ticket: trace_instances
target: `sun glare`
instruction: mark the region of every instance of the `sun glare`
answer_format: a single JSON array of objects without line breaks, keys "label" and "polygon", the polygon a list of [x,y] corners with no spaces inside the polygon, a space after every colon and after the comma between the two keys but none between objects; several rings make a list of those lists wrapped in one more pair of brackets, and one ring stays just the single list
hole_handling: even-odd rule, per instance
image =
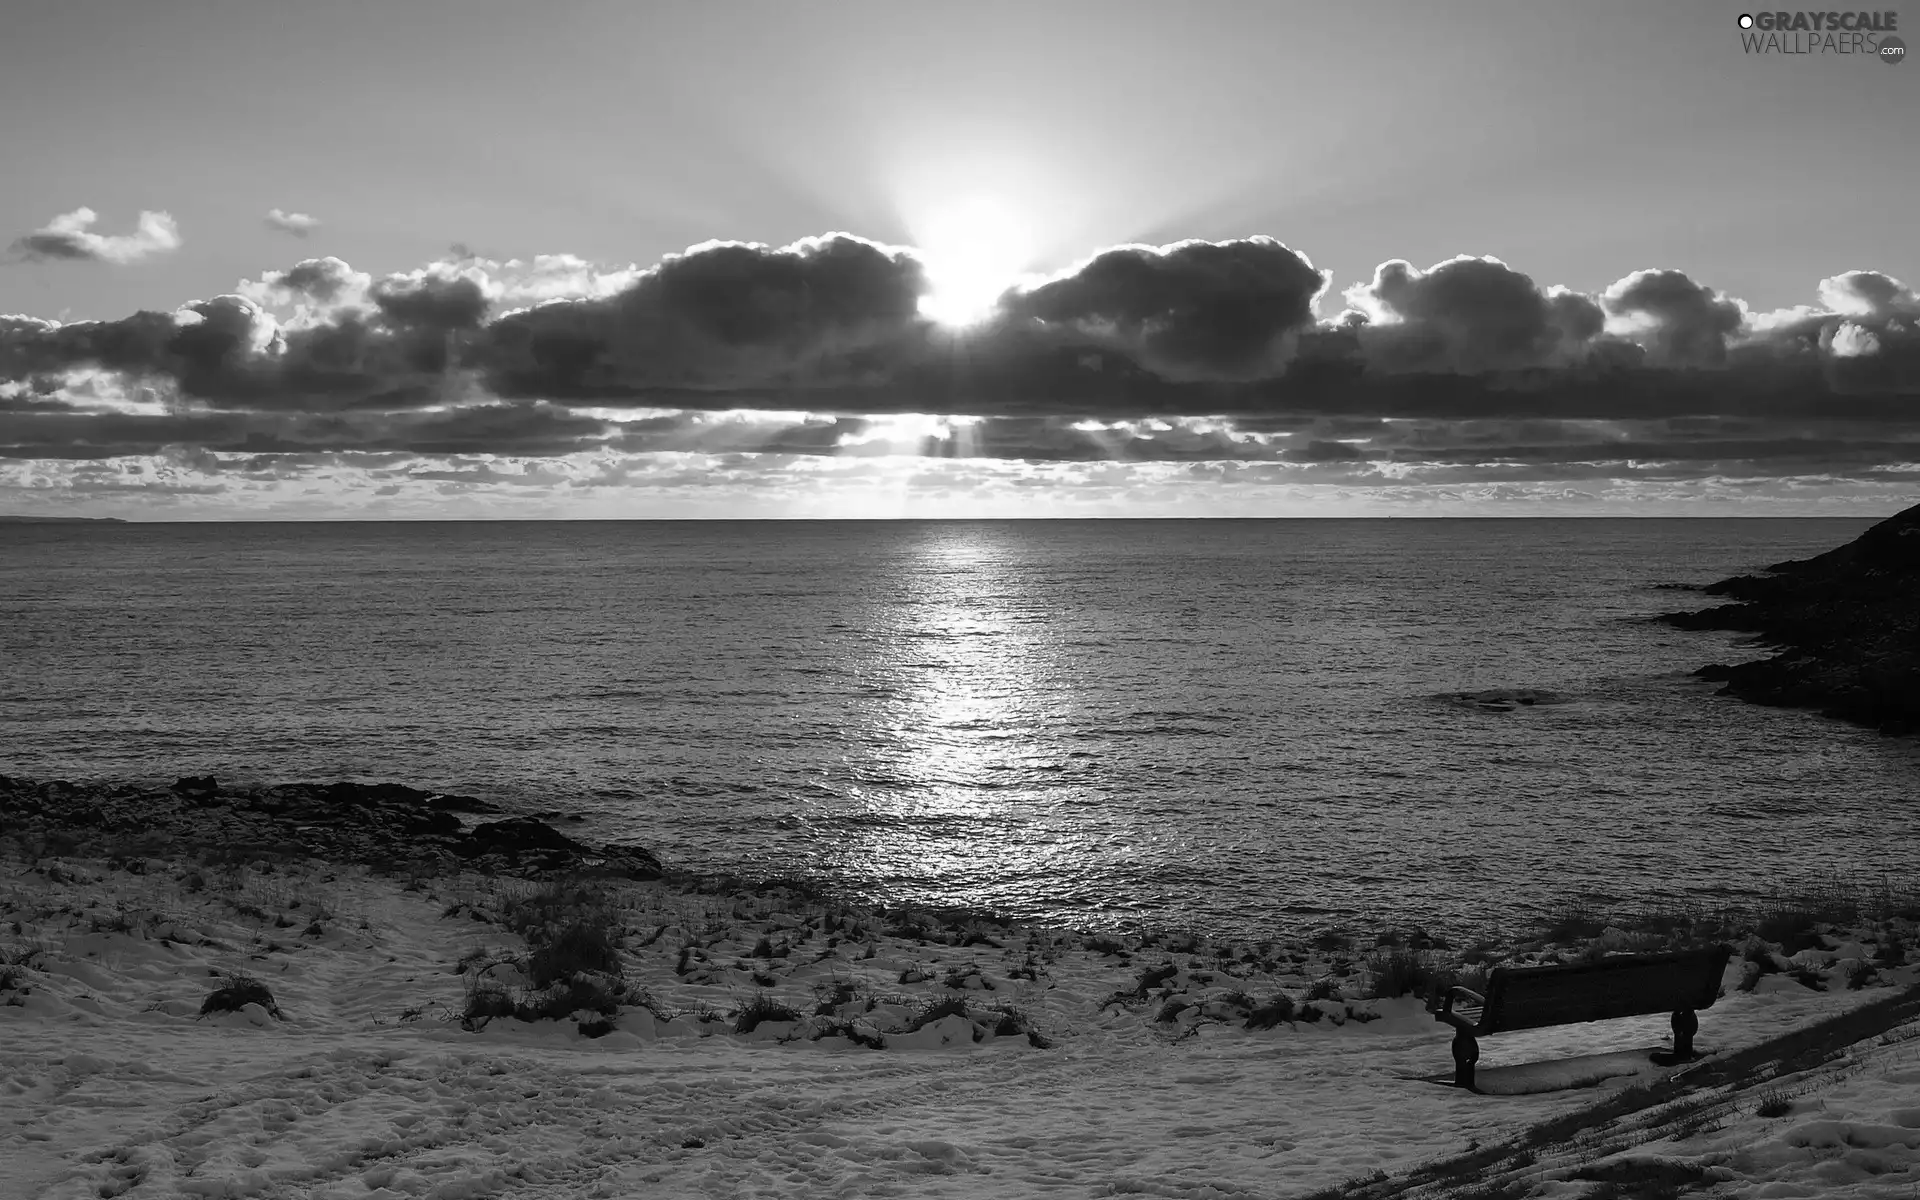
[{"label": "sun glare", "polygon": [[1005,205],[989,197],[974,196],[945,207],[917,225],[915,236],[930,287],[918,305],[921,314],[944,325],[961,326],[976,323],[990,314],[997,299],[1028,266],[1032,252],[1031,235],[1023,222]]}]

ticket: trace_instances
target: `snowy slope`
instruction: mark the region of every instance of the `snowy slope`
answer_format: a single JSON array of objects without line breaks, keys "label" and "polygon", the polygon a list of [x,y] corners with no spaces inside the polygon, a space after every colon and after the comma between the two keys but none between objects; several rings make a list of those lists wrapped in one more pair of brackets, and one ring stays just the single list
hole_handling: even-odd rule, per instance
[{"label": "snowy slope", "polygon": [[[1337,962],[1310,951],[1231,962],[1216,952],[1112,947],[1058,931],[979,929],[966,947],[887,930],[881,919],[770,900],[681,894],[663,885],[625,885],[628,972],[662,1016],[629,1005],[607,1036],[583,1037],[574,1021],[493,1020],[471,1032],[458,1019],[478,950],[523,950],[516,936],[483,919],[514,884],[476,878],[409,882],[316,863],[264,870],[153,864],[141,875],[96,864],[0,864],[0,950],[27,963],[0,1004],[0,1197],[1098,1196],[1287,1197],[1491,1142],[1649,1076],[1667,1021],[1651,1017],[1498,1036],[1482,1042],[1482,1082],[1491,1096],[1445,1088],[1450,1034],[1410,1000],[1322,1002],[1331,1018],[1250,1031],[1230,994],[1302,993]],[[1827,1195],[1838,1182],[1903,1179],[1920,1138],[1920,1063],[1905,1043],[1882,1047],[1855,1075],[1811,1077],[1788,1118],[1741,1116],[1662,1153],[1711,1157],[1739,1195]],[[1777,974],[1703,1012],[1701,1046],[1718,1052],[1749,1045],[1912,984],[1906,967],[1861,990],[1814,991]],[[776,995],[809,1013],[840,983],[860,997],[843,1005],[886,1039],[878,1050],[835,1036],[806,1041],[825,1021],[768,1024],[745,1036],[680,1013],[733,1010],[754,994]],[[954,996],[1019,1008],[1049,1048],[954,1017],[903,1033],[927,999]],[[226,971],[247,971],[269,985],[285,1019],[257,1011],[199,1017],[200,1001]],[[1162,963],[1177,968],[1142,1000],[1107,1002]],[[1539,1186],[1568,1193],[1590,1186],[1555,1181],[1543,1162]],[[1177,1020],[1155,1021],[1169,996],[1189,1003]]]}]

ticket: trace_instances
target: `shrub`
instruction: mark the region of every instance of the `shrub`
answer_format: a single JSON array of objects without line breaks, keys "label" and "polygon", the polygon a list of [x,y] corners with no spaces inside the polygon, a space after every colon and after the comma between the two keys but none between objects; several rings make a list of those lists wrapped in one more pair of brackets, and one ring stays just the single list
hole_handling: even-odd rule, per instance
[{"label": "shrub", "polygon": [[1248,1015],[1244,1026],[1249,1029],[1262,1030],[1271,1029],[1283,1022],[1289,1022],[1295,1017],[1295,1005],[1292,998],[1283,993],[1277,993],[1266,1004],[1255,1008]]},{"label": "shrub", "polygon": [[1724,933],[1717,922],[1690,908],[1656,908],[1643,908],[1624,923],[1637,935],[1636,943],[1651,943],[1643,948],[1649,949],[1661,947],[1684,948],[1712,940]]},{"label": "shrub", "polygon": [[[625,991],[624,982],[606,977],[583,974],[543,989],[512,992],[495,980],[476,975],[469,978],[466,1002],[462,1012],[462,1027],[471,1030],[484,1027],[485,1022],[495,1017],[510,1017],[529,1022],[545,1019],[567,1019],[582,1011],[605,1016],[616,1014]],[[649,1010],[661,1015],[648,1003]]]},{"label": "shrub", "polygon": [[536,935],[529,938],[532,949],[528,959],[529,977],[534,987],[541,988],[584,972],[618,975],[622,969],[614,934],[603,924],[581,920],[570,923],[546,937]]},{"label": "shrub", "polygon": [[532,941],[541,938],[548,930],[557,931],[571,925],[586,922],[605,925],[613,922],[613,902],[599,883],[576,879],[561,879],[547,882],[522,893],[508,896],[501,905],[502,925]]},{"label": "shrub", "polygon": [[134,914],[123,903],[118,905],[108,914],[89,914],[89,926],[92,932],[132,933],[138,923]]},{"label": "shrub", "polygon": [[749,1034],[763,1022],[798,1021],[802,1013],[764,993],[754,995],[736,1014],[734,1032],[738,1034]]},{"label": "shrub", "polygon": [[908,1032],[916,1032],[928,1025],[949,1016],[958,1016],[970,1019],[965,997],[954,996],[936,1000],[922,1008],[914,1017],[908,1028]]},{"label": "shrub", "polygon": [[[978,966],[971,965],[958,965],[951,967],[945,974],[942,981],[944,987],[955,990],[966,990],[967,980],[980,974]],[[983,986],[986,982],[983,976],[982,980]],[[992,990],[989,985],[985,990]]]},{"label": "shrub", "polygon": [[1872,959],[1880,965],[1895,967],[1904,965],[1906,957],[1906,946],[1899,930],[1890,924],[1885,928]]},{"label": "shrub", "polygon": [[828,984],[818,984],[813,988],[817,1001],[815,1015],[824,1016],[833,1015],[838,1007],[854,1002],[859,997],[858,987],[852,980],[838,980]]},{"label": "shrub", "polygon": [[1145,999],[1150,991],[1178,975],[1178,966],[1169,962],[1159,966],[1145,969],[1137,979],[1133,995],[1140,999]]},{"label": "shrub", "polygon": [[627,1002],[648,1012],[657,1020],[664,1023],[673,1020],[676,1015],[647,990],[641,989],[626,996]]},{"label": "shrub", "polygon": [[1423,953],[1402,949],[1394,949],[1373,956],[1366,962],[1371,982],[1370,995],[1377,998],[1396,998],[1411,992],[1423,991],[1441,980]]},{"label": "shrub", "polygon": [[470,1030],[475,1028],[475,1022],[484,1022],[496,1017],[510,1017],[515,1015],[515,1003],[502,986],[491,980],[477,979],[470,982],[462,1015],[462,1026]]},{"label": "shrub", "polygon": [[1788,973],[1795,981],[1812,990],[1819,991],[1827,991],[1823,977],[1820,972],[1808,967],[1795,965]]},{"label": "shrub", "polygon": [[260,981],[244,974],[229,975],[205,998],[200,1010],[201,1017],[215,1013],[240,1012],[247,1004],[258,1004],[277,1020],[284,1017],[266,985]]},{"label": "shrub", "polygon": [[1607,924],[1598,914],[1576,902],[1568,902],[1548,914],[1542,925],[1541,934],[1545,940],[1557,943],[1568,943],[1597,937],[1605,931]]},{"label": "shrub", "polygon": [[1765,941],[1778,944],[1784,953],[1790,956],[1804,949],[1823,947],[1818,927],[1824,924],[1850,924],[1858,918],[1860,906],[1857,900],[1837,886],[1819,893],[1777,897],[1763,903],[1757,915],[1755,934]]},{"label": "shrub", "polygon": [[1793,1106],[1792,1096],[1776,1088],[1767,1088],[1760,1093],[1759,1101],[1754,1111],[1757,1116],[1767,1119],[1782,1117],[1790,1113]]},{"label": "shrub", "polygon": [[1743,975],[1737,989],[1742,992],[1753,992],[1762,976],[1776,974],[1781,970],[1772,953],[1757,939],[1750,939],[1744,948],[1742,958],[1751,966]]},{"label": "shrub", "polygon": [[1482,996],[1486,994],[1491,971],[1486,963],[1478,963],[1452,974],[1449,986],[1461,986]]},{"label": "shrub", "polygon": [[924,917],[909,910],[903,910],[893,916],[886,927],[886,932],[891,936],[905,940],[922,941],[926,940],[932,931],[932,927]]},{"label": "shrub", "polygon": [[1034,1030],[1031,1020],[1024,1011],[1010,1005],[997,1005],[985,1014],[985,1022],[996,1036],[1012,1036],[1025,1033],[1032,1035]]},{"label": "shrub", "polygon": [[1340,984],[1331,977],[1322,977],[1309,986],[1305,995],[1306,1000],[1341,999],[1342,991]]},{"label": "shrub", "polygon": [[582,1010],[611,1016],[618,1011],[620,998],[624,991],[624,984],[616,980],[583,974],[545,989],[529,993],[514,1006],[514,1015],[525,1021],[544,1019],[564,1019]]},{"label": "shrub", "polygon": [[483,969],[494,961],[492,951],[483,946],[476,945],[467,951],[457,962],[455,973],[464,975],[476,970]]}]

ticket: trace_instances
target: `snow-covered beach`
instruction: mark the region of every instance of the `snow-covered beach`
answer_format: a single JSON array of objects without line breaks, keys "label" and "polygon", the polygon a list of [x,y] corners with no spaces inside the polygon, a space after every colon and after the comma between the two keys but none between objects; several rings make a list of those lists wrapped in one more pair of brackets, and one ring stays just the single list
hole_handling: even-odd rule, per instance
[{"label": "snow-covered beach", "polygon": [[[462,869],[423,874],[291,856],[60,853],[20,841],[0,868],[0,1195],[26,1197],[1100,1196],[1257,1197],[1424,1194],[1495,1183],[1501,1195],[1642,1195],[1628,1181],[1743,1196],[1904,1196],[1920,1177],[1920,1022],[1911,912],[1872,911],[1768,944],[1741,937],[1719,1001],[1701,1013],[1700,1063],[1658,1068],[1647,1056],[1669,1038],[1664,1015],[1503,1034],[1483,1042],[1480,1095],[1448,1087],[1450,1034],[1414,996],[1374,997],[1394,948],[1339,943],[1219,943],[1189,936],[1117,937],[842,905],[774,889],[713,893],[677,881],[574,877],[566,887]],[[473,1016],[476,992],[528,997],[529,948],[512,915],[571,888],[590,898],[618,945],[618,1003],[544,1020]],[[1537,961],[1655,945],[1655,935],[1593,928],[1588,936],[1425,951],[1422,962]],[[267,985],[275,1007],[202,1014],[208,995],[239,973]]]}]

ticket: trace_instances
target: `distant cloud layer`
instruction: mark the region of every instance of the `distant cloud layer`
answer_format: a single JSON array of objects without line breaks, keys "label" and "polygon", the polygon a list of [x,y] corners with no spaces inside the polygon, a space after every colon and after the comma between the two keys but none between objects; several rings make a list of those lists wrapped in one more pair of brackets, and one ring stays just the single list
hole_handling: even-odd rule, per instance
[{"label": "distant cloud layer", "polygon": [[37,260],[78,260],[125,264],[177,249],[182,242],[176,221],[166,212],[146,211],[140,212],[134,233],[126,235],[104,235],[92,232],[90,228],[98,221],[98,214],[90,208],[82,207],[55,217],[40,229],[17,238],[12,247],[27,258]]},{"label": "distant cloud layer", "polygon": [[[929,277],[915,251],[837,233],[780,247],[715,241],[644,267],[593,264],[564,254],[503,262],[465,255],[378,277],[326,256],[240,282],[232,293],[101,323],[0,316],[0,461],[64,489],[89,476],[73,463],[143,463],[148,486],[159,462],[217,492],[353,469],[370,497],[412,484],[548,489],[554,496],[672,477],[677,488],[707,470],[749,487],[756,470],[822,477],[795,464],[913,456],[937,463],[943,488],[980,473],[1173,470],[1184,487],[1458,488],[1476,485],[1574,490],[1634,479],[1656,483],[1818,480],[1907,487],[1920,454],[1920,298],[1901,280],[1863,269],[1809,282],[1810,304],[1765,314],[1675,269],[1636,269],[1595,294],[1545,284],[1495,258],[1462,256],[1421,268],[1394,258],[1343,290],[1344,312],[1322,312],[1332,280],[1302,253],[1270,238],[1109,248],[1058,274],[1009,287],[986,322],[955,331],[920,315]],[[144,214],[139,235],[102,239],[83,208],[19,243],[36,256],[128,261],[179,240],[164,214]]]},{"label": "distant cloud layer", "polygon": [[290,212],[274,207],[264,216],[265,223],[269,228],[303,238],[320,226],[321,222],[308,214],[297,212]]}]

